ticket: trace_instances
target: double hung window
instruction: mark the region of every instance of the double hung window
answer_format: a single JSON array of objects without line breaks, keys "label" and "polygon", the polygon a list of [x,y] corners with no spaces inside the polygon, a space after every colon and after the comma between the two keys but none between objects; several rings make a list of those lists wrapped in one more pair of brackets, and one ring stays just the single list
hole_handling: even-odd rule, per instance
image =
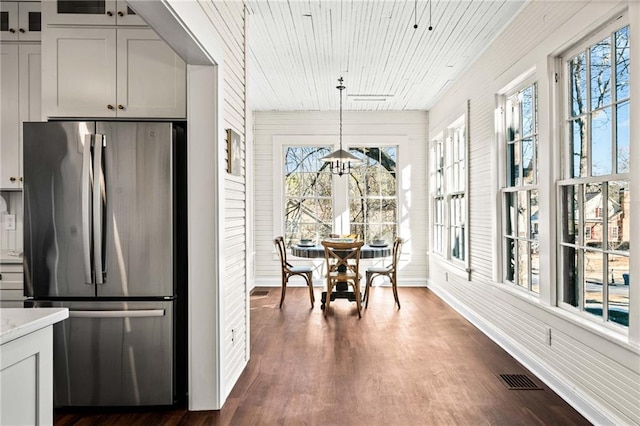
[{"label": "double hung window", "polygon": [[466,148],[467,144],[466,135],[466,116],[462,116],[449,126],[443,134],[439,135],[432,141],[431,154],[431,180],[432,216],[432,251],[443,255],[446,259],[455,260],[466,263],[467,255],[467,216],[466,199],[467,183]]},{"label": "double hung window", "polygon": [[505,172],[502,194],[504,210],[503,220],[504,270],[504,281],[539,294],[538,193],[538,107],[537,84],[532,83],[512,93],[506,95],[504,100],[505,138],[504,156]]},{"label": "double hung window", "polygon": [[590,314],[604,322],[628,326],[629,316],[629,227],[631,218],[630,165],[629,148],[630,142],[629,39],[629,28],[620,19],[564,56],[563,67],[567,74],[566,130],[563,148],[562,179],[559,183],[561,224],[559,239],[561,286],[561,300],[564,304]]}]

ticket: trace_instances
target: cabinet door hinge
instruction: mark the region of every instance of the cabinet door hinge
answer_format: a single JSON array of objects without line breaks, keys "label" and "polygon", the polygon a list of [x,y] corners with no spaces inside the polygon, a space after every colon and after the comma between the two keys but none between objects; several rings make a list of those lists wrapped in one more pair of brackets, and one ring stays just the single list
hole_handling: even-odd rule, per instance
[{"label": "cabinet door hinge", "polygon": [[558,83],[558,73],[554,73],[555,83]]}]

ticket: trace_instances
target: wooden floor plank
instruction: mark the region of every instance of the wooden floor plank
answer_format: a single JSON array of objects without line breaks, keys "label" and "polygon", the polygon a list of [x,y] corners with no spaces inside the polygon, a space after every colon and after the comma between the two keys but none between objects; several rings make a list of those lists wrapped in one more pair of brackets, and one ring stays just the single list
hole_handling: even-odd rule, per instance
[{"label": "wooden floor plank", "polygon": [[[57,413],[55,426],[110,424],[115,425],[458,425],[589,425],[584,418],[504,351],[426,288],[399,288],[402,310],[395,307],[391,288],[373,288],[369,307],[358,320],[354,303],[342,299],[332,303],[329,315],[325,318],[317,302],[314,309],[309,309],[307,288],[289,288],[283,309],[278,309],[280,288],[270,288],[267,295],[251,297],[251,359],[221,411],[191,412],[181,409],[151,412]],[[543,390],[509,390],[501,382],[497,374],[526,374],[541,386]]]}]

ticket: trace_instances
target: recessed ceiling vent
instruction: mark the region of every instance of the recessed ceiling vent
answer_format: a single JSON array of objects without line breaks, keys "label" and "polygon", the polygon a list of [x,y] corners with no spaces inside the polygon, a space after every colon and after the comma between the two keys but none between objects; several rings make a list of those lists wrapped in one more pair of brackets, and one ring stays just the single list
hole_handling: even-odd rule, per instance
[{"label": "recessed ceiling vent", "polygon": [[542,388],[538,386],[535,382],[526,375],[522,374],[498,374],[503,384],[510,390],[541,390]]}]

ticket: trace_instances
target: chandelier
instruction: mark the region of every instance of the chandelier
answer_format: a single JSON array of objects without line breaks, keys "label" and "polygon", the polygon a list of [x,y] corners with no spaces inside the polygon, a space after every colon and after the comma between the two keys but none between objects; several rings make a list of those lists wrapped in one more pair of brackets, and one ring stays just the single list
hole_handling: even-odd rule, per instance
[{"label": "chandelier", "polygon": [[342,124],[343,120],[342,115],[343,107],[342,96],[342,92],[345,88],[342,77],[338,78],[339,85],[335,87],[340,91],[340,113],[339,120],[340,124],[339,131],[339,150],[337,150],[332,153],[321,158],[322,161],[328,162],[332,173],[341,176],[345,174],[350,174],[352,166],[360,162],[360,161],[357,157],[343,149],[342,140]]}]

